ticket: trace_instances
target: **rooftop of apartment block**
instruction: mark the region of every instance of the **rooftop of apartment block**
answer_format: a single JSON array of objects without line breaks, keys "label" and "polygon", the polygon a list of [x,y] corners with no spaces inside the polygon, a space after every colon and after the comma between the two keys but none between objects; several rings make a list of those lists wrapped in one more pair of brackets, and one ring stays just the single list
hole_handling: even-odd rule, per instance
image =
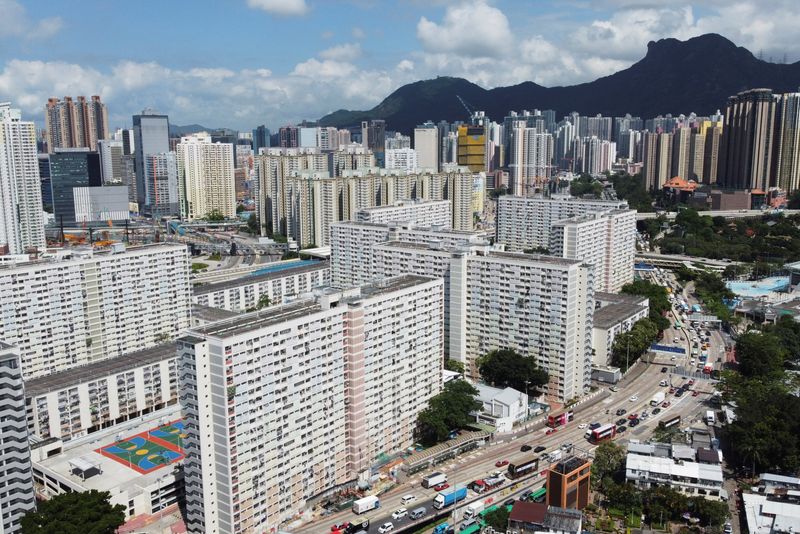
[{"label": "rooftop of apartment block", "polygon": [[186,245],[179,243],[154,243],[129,246],[119,243],[115,243],[116,247],[97,249],[90,247],[76,247],[59,249],[54,253],[24,262],[16,262],[0,263],[0,271],[4,271],[16,269],[51,265],[69,261],[83,261],[90,260],[96,257],[103,258],[125,254],[133,254],[154,251],[160,249],[166,250],[180,248],[186,249]]},{"label": "rooftop of apartment block", "polygon": [[288,266],[284,266],[280,269],[266,270],[263,272],[256,271],[252,274],[229,280],[197,286],[193,288],[193,295],[202,295],[267,281],[325,269],[330,267],[329,261],[300,261]]},{"label": "rooftop of apartment block", "polygon": [[593,317],[593,324],[594,328],[600,328],[607,329],[645,310],[640,304],[635,304],[624,302],[607,305],[595,310]]}]

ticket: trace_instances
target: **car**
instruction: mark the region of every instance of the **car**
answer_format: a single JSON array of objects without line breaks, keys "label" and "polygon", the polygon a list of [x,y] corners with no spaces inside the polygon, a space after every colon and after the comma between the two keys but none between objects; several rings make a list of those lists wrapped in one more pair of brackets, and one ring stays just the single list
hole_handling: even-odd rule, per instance
[{"label": "car", "polygon": [[724,526],[723,531],[726,534],[732,534],[733,532],[732,526],[731,523],[726,522]]},{"label": "car", "polygon": [[619,391],[619,388],[616,386],[612,386],[608,389],[610,389],[610,391],[615,392]]},{"label": "car", "polygon": [[692,392],[692,396],[695,397],[699,396],[699,391],[695,390]]},{"label": "car", "polygon": [[550,435],[556,433],[557,431],[557,429],[555,428],[550,428],[545,431],[546,435]]},{"label": "car", "polygon": [[668,368],[666,367],[662,367],[661,369],[661,373],[666,373],[668,372]]},{"label": "car", "polygon": [[616,432],[618,434],[624,433],[626,431],[626,427],[624,426],[620,426],[622,427],[617,427]]},{"label": "car", "polygon": [[656,415],[661,412],[661,408],[657,407],[652,410],[652,415]]},{"label": "car", "polygon": [[674,394],[676,390],[674,387],[670,387],[669,392],[670,394]]},{"label": "car", "polygon": [[636,419],[629,421],[629,427],[634,427],[638,425],[640,423],[640,419]]},{"label": "car", "polygon": [[666,408],[670,407],[671,404],[670,401],[666,401],[662,403],[662,408]]},{"label": "car", "polygon": [[408,512],[406,508],[401,508],[391,513],[392,517],[394,520],[398,520],[406,516]]},{"label": "car", "polygon": [[619,416],[624,415],[626,412],[627,411],[623,408],[621,408],[616,411],[616,415]]},{"label": "car", "polygon": [[674,341],[672,342],[676,344],[680,342],[680,339],[677,337],[676,336],[673,340]]},{"label": "car", "polygon": [[586,423],[580,423],[578,426],[579,429],[583,429],[587,428],[588,424]]},{"label": "car", "polygon": [[623,418],[621,418],[616,421],[616,425],[619,426],[625,425],[627,423],[627,419]]},{"label": "car", "polygon": [[632,413],[628,415],[627,419],[630,420],[636,419],[638,416],[638,414],[634,413]]},{"label": "car", "polygon": [[392,522],[387,522],[380,526],[378,530],[379,534],[384,534],[390,532],[394,530],[394,526]]},{"label": "car", "polygon": [[526,444],[527,445],[523,445],[520,449],[521,452],[527,452],[531,450],[532,448],[531,446]]},{"label": "car", "polygon": [[640,415],[640,419],[645,419],[650,416],[649,415],[647,411],[643,411]]},{"label": "car", "polygon": [[629,401],[634,402],[638,401],[638,396],[636,395],[632,395],[634,396],[629,397]]},{"label": "car", "polygon": [[438,492],[442,491],[450,487],[449,483],[445,482],[434,486],[434,490]]},{"label": "car", "polygon": [[673,355],[670,359],[672,360],[670,361],[674,361],[678,358],[677,357]]},{"label": "car", "polygon": [[539,445],[541,446],[536,446],[534,450],[535,453],[539,453],[547,449],[546,448],[546,447]]},{"label": "car", "polygon": [[351,523],[347,522],[340,524],[336,525],[336,524],[331,527],[331,532],[334,532],[341,531],[345,530],[351,526]]},{"label": "car", "polygon": [[511,506],[515,503],[516,499],[512,498],[511,498],[503,502],[504,506]]},{"label": "car", "polygon": [[496,467],[502,467],[508,465],[508,460],[499,460],[501,461],[497,461],[495,464]]},{"label": "car", "polygon": [[675,397],[679,398],[680,397],[683,395],[684,391],[683,389],[678,389],[675,393]]},{"label": "car", "polygon": [[562,444],[560,448],[565,451],[569,452],[572,450],[573,446],[573,444],[569,442],[567,443]]}]

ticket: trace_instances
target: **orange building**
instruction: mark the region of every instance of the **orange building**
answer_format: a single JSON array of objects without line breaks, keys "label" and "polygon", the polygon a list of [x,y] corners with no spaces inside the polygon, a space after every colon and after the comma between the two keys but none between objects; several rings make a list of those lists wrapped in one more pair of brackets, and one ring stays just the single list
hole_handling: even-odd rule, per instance
[{"label": "orange building", "polygon": [[570,508],[582,510],[589,502],[590,496],[591,461],[583,458],[573,456],[560,461],[548,470],[547,479],[547,505],[565,508]]}]

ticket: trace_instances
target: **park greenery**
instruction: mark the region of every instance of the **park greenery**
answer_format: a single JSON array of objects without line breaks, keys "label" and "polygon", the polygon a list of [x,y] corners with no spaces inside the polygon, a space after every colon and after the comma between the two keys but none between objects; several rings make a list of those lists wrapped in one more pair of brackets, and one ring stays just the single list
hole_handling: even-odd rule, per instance
[{"label": "park greenery", "polygon": [[484,520],[488,526],[492,527],[497,532],[507,532],[510,513],[506,506],[497,506],[496,508],[485,514]]},{"label": "park greenery", "polygon": [[206,270],[208,268],[208,264],[200,262],[193,262],[191,265],[192,274]]},{"label": "park greenery", "polygon": [[476,388],[464,380],[452,380],[445,384],[442,391],[428,401],[428,406],[418,414],[416,432],[418,438],[423,445],[430,446],[446,440],[451,430],[464,428],[475,420],[469,413],[480,410],[482,403],[476,399],[478,392]]},{"label": "park greenery", "polygon": [[225,219],[224,215],[217,209],[215,209],[206,214],[205,220],[209,222],[223,222]]},{"label": "park greenery", "polygon": [[581,197],[585,195],[590,195],[599,198],[604,188],[602,183],[596,180],[590,174],[581,174],[579,177],[569,182],[570,192],[571,196]]},{"label": "park greenery", "polygon": [[694,281],[694,294],[701,302],[705,311],[710,314],[715,315],[721,320],[725,322],[733,322],[733,315],[730,309],[725,303],[726,300],[731,299],[735,297],[734,293],[727,287],[722,279],[717,273],[700,270],[693,270],[683,266],[675,272],[677,279],[684,282],[690,281]]},{"label": "park greenery", "polygon": [[645,297],[649,299],[649,318],[657,327],[660,332],[670,327],[670,321],[664,316],[671,310],[671,306],[666,289],[662,286],[643,280],[637,280],[622,287],[621,292],[625,294]]},{"label": "park greenery", "polygon": [[476,363],[480,374],[484,381],[495,387],[510,387],[522,392],[535,391],[548,383],[549,377],[547,371],[537,366],[533,358],[524,356],[511,349],[500,349],[491,351],[477,359]]},{"label": "park greenery", "polygon": [[651,212],[655,211],[653,204],[656,198],[652,196],[645,186],[645,181],[641,174],[632,175],[624,173],[610,175],[610,180],[613,185],[618,198],[627,201],[630,208],[642,213]]},{"label": "park greenery", "polygon": [[259,223],[256,213],[251,213],[247,221],[247,229],[249,233],[253,235],[257,235],[260,232]]},{"label": "park greenery", "polygon": [[667,486],[659,486],[642,491],[624,479],[626,451],[623,447],[613,442],[603,442],[595,451],[595,456],[592,467],[592,487],[601,493],[610,514],[626,517],[645,515],[651,523],[663,525],[665,521],[683,521],[683,514],[688,512],[692,517],[697,518],[701,526],[720,526],[725,520],[728,514],[727,503],[709,500],[701,496],[690,497]]},{"label": "park greenery", "polygon": [[125,521],[125,507],[121,505],[110,505],[110,492],[99,492],[95,490],[81,492],[72,492],[56,495],[47,500],[39,502],[35,511],[29,512],[20,519],[21,534],[113,534]]},{"label": "park greenery", "polygon": [[465,368],[463,363],[457,360],[447,358],[444,363],[444,367],[446,370],[459,373],[463,375],[465,371]]},{"label": "park greenery", "polygon": [[643,318],[636,322],[633,326],[630,331],[620,333],[615,336],[611,351],[611,365],[618,367],[624,372],[637,360],[649,350],[650,346],[659,339],[660,332],[656,324],[651,320],[647,318]]}]

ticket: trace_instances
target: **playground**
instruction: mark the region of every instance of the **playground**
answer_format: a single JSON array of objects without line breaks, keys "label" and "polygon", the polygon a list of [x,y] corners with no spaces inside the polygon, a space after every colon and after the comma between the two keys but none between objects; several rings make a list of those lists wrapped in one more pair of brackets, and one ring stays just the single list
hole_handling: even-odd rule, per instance
[{"label": "playground", "polygon": [[178,420],[135,435],[100,448],[97,452],[122,464],[142,474],[149,473],[165,465],[171,464],[183,458],[182,439],[186,437],[183,422]]}]

